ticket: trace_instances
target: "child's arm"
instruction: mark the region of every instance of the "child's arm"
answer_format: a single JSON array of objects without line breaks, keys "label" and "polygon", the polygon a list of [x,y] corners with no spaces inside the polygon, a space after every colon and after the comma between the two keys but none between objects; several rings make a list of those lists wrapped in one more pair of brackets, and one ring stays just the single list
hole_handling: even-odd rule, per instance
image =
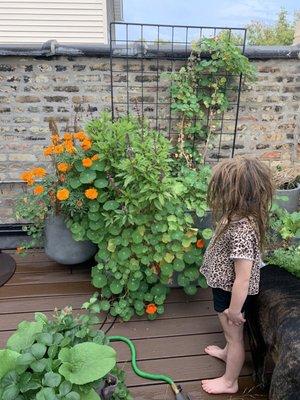
[{"label": "child's arm", "polygon": [[253,262],[252,260],[242,259],[235,259],[234,261],[235,273],[236,277],[232,289],[232,293],[230,305],[228,309],[224,311],[228,318],[230,323],[237,325],[239,325],[245,322],[245,320],[241,311],[242,308],[247,296],[248,292],[249,284]]}]

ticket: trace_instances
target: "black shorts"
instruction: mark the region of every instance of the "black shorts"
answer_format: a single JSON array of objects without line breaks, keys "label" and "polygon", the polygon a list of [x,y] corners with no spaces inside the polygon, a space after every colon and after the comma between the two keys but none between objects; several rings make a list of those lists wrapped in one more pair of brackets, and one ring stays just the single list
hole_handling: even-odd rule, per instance
[{"label": "black shorts", "polygon": [[[213,295],[214,309],[216,312],[221,313],[225,310],[229,308],[231,299],[231,292],[218,288],[212,288]],[[248,295],[244,304],[241,311],[244,312],[249,307],[252,300],[254,296]]]}]

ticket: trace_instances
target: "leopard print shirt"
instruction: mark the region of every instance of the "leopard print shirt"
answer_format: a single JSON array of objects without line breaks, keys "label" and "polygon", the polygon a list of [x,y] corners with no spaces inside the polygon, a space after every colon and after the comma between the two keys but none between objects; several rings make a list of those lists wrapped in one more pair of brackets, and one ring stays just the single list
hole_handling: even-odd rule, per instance
[{"label": "leopard print shirt", "polygon": [[209,286],[215,288],[220,288],[227,291],[231,291],[235,278],[234,259],[242,259],[253,260],[252,270],[250,280],[248,294],[253,295],[258,293],[259,289],[261,258],[257,234],[252,222],[247,219],[243,219],[235,222],[231,222],[229,226],[222,236],[217,238],[213,237],[205,253],[203,262],[200,271],[205,277]]}]

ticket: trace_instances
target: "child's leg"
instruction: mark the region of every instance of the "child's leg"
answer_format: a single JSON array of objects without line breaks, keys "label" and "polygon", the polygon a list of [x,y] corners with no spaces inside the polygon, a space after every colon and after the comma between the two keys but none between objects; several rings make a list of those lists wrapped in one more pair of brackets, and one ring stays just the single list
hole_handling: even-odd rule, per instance
[{"label": "child's leg", "polygon": [[214,357],[222,360],[225,362],[226,362],[228,346],[228,344],[227,342],[224,348],[214,345],[210,345],[205,348],[204,351],[208,354]]},{"label": "child's leg", "polygon": [[243,336],[243,326],[229,325],[227,317],[223,314],[219,314],[219,316],[224,332],[227,343],[226,370],[224,375],[219,378],[202,381],[202,386],[205,391],[212,394],[227,393],[234,393],[238,391],[238,378],[244,362],[245,356]]}]

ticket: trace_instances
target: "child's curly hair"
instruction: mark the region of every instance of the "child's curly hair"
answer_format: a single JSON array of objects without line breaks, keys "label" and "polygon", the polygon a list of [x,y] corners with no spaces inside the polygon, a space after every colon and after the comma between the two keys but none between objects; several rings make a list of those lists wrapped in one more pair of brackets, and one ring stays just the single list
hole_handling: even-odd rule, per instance
[{"label": "child's curly hair", "polygon": [[225,160],[219,163],[215,168],[208,189],[208,204],[212,211],[214,219],[217,223],[222,221],[217,230],[217,236],[224,232],[233,219],[250,218],[254,219],[261,246],[263,245],[268,222],[268,217],[273,195],[273,187],[271,171],[266,164],[262,163],[259,159],[245,156],[239,156],[232,159]]}]

